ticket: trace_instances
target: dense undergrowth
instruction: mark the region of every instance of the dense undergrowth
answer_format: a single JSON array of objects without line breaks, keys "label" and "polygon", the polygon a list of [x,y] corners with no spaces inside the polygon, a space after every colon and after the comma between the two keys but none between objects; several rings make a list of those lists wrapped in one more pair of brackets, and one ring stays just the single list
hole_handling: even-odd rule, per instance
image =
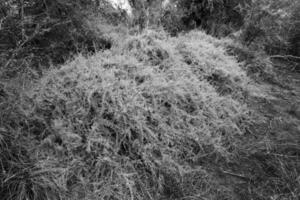
[{"label": "dense undergrowth", "polygon": [[195,31],[172,38],[162,31],[146,31],[142,34],[123,36],[122,40],[115,40],[111,49],[96,54],[90,57],[79,56],[60,68],[48,70],[42,78],[36,81],[32,87],[14,89],[16,85],[2,84],[0,90],[0,140],[1,154],[0,195],[5,199],[47,199],[51,200],[66,199],[110,199],[115,200],[166,199],[296,199],[300,195],[299,168],[299,138],[291,135],[282,135],[271,141],[261,131],[267,119],[247,105],[249,98],[264,99],[267,95],[247,74],[242,64],[237,62],[236,58],[227,54],[228,42],[216,39],[201,32]]},{"label": "dense undergrowth", "polygon": [[108,1],[97,1],[61,0],[44,0],[46,1],[30,0],[17,1],[11,0],[0,1],[0,77],[2,79],[11,79],[26,74],[31,79],[35,79],[41,77],[44,71],[51,66],[57,66],[63,64],[78,54],[91,54],[104,49],[110,49],[113,42],[111,37],[106,34],[113,25],[117,25],[124,26],[126,19],[124,12],[114,8]]},{"label": "dense undergrowth", "polygon": [[[6,0],[0,3],[0,199],[9,200],[91,200],[96,199],[113,200],[234,199],[264,199],[273,200],[300,199],[300,151],[299,122],[300,118],[299,99],[300,95],[299,74],[299,3],[294,0],[233,1],[211,0],[129,1],[133,11],[130,17],[125,11],[114,7],[107,0],[61,0],[27,1]],[[202,31],[223,38],[219,39],[206,34]]]}]

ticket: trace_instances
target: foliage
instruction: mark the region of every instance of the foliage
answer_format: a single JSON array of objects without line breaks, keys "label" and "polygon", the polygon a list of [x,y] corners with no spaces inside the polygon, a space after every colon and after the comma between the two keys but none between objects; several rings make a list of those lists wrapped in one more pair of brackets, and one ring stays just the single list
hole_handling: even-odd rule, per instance
[{"label": "foliage", "polygon": [[[273,59],[287,56],[277,55],[270,58],[262,50],[270,54],[287,53],[297,55],[298,43],[298,4],[291,0],[275,1],[242,1],[207,0],[197,1],[175,0],[166,5],[161,1],[129,1],[133,7],[133,19],[104,1],[59,0],[49,1],[6,0],[0,2],[0,49],[0,158],[0,196],[6,200],[91,200],[102,199],[106,200],[181,199],[191,200],[196,199],[296,199],[300,196],[299,119],[297,106],[287,107],[291,102],[298,102],[298,80],[289,75],[283,79],[276,74]],[[198,30],[181,33],[194,28],[201,28],[214,35],[221,36],[228,35],[232,38],[218,39]],[[138,27],[138,33],[126,28],[124,24]],[[300,59],[290,54],[288,58]],[[159,28],[161,24],[168,33]],[[282,90],[289,87],[295,90]],[[148,29],[155,26],[156,31]],[[49,68],[52,64],[57,67]]]},{"label": "foliage", "polygon": [[236,1],[214,0],[195,0],[191,1],[183,0],[173,0],[172,4],[176,5],[176,12],[180,17],[181,29],[186,30],[190,30],[199,27],[205,30],[209,33],[216,36],[223,36],[227,35],[233,31],[231,30],[235,30],[243,24],[243,16],[239,12],[238,7],[245,4],[248,1]]},{"label": "foliage", "polygon": [[241,33],[239,39],[244,45],[249,46],[253,49],[265,51],[268,55],[281,54],[290,54],[297,55],[299,46],[299,15],[299,1],[293,0],[283,0],[279,1],[271,0],[265,0],[261,1],[255,0],[231,1],[219,0],[195,0],[191,1],[183,0],[175,0],[170,3],[168,7],[163,9],[162,20],[162,24],[173,36],[182,31],[200,28],[213,35],[218,37],[227,36],[239,31]]},{"label": "foliage", "polygon": [[163,0],[153,0],[151,1],[147,0],[128,0],[129,4],[133,10],[133,15],[131,21],[131,26],[135,27],[136,25],[138,28],[140,33],[141,32],[145,29],[152,27],[152,28],[161,26],[161,18],[163,11],[163,5],[162,7]]},{"label": "foliage", "polygon": [[29,121],[25,114],[19,107],[20,99],[19,91],[13,86],[1,83],[0,86],[0,164],[0,191],[1,199],[8,200],[13,200],[17,199],[23,200],[27,199],[48,200],[54,200],[61,199],[61,197],[65,192],[63,186],[58,184],[57,180],[60,170],[51,165],[50,161],[39,162],[31,153],[32,146],[39,145],[32,140],[32,133],[36,133],[38,125],[33,121]]},{"label": "foliage", "polygon": [[13,76],[21,71],[37,72],[41,74],[44,68],[52,64],[56,65],[64,63],[71,56],[80,52],[94,52],[98,50],[110,48],[111,42],[100,33],[95,31],[92,27],[87,26],[91,13],[95,13],[99,10],[106,10],[98,20],[105,24],[107,20],[114,19],[115,22],[117,18],[109,10],[109,4],[104,2],[96,9],[93,1],[87,2],[62,0],[48,1],[6,1],[1,3],[1,11],[2,9],[0,36],[1,49],[0,60],[2,75]]},{"label": "foliage", "polygon": [[243,31],[241,40],[248,46],[252,44],[257,47],[265,51],[269,54],[287,54],[291,47],[288,41],[289,41],[290,34],[296,33],[295,27],[296,26],[292,24],[298,23],[296,18],[292,18],[293,12],[299,12],[299,8],[297,8],[298,1],[292,0],[275,1],[273,0],[267,0],[263,1],[255,1],[249,6],[244,8],[245,16],[245,23],[243,26]]}]

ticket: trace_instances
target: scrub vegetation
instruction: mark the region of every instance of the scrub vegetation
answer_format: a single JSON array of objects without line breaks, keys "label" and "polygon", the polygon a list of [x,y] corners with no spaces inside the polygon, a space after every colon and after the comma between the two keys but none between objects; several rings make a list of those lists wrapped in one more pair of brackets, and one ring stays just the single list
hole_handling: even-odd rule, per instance
[{"label": "scrub vegetation", "polygon": [[[232,5],[225,1],[189,1],[181,0],[164,2],[158,1],[128,1],[132,8],[131,15],[105,1],[70,1],[66,0],[44,1],[16,1],[8,0],[1,3],[0,58],[0,199],[9,200],[141,200],[247,199],[277,200],[298,199],[300,195],[300,115],[299,66],[297,30],[297,1],[252,1],[240,3],[233,1]],[[251,26],[258,18],[262,21],[254,25],[262,32],[252,33],[255,29]],[[284,34],[286,22],[291,23],[288,34]],[[285,2],[288,7],[278,8],[278,2]],[[277,17],[274,11],[286,13]],[[266,36],[263,32],[276,34]],[[276,26],[282,21],[283,27]],[[260,16],[261,12],[269,13]]]}]

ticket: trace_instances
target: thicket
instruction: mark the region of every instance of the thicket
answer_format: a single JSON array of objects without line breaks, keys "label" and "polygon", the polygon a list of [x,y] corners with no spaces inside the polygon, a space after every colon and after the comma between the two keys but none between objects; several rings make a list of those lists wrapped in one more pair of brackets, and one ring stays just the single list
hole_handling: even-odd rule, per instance
[{"label": "thicket", "polygon": [[[280,139],[285,145],[279,147],[280,143],[269,143],[265,135],[255,134],[255,138],[248,137],[250,127],[264,118],[253,113],[245,103],[248,96],[261,98],[264,94],[248,77],[235,58],[226,54],[224,41],[218,40],[201,32],[194,31],[176,38],[171,38],[163,32],[148,31],[141,35],[131,36],[108,51],[100,52],[89,58],[81,56],[59,68],[51,70],[32,87],[28,89],[14,91],[9,85],[2,86],[1,95],[0,135],[1,159],[0,194],[5,199],[47,199],[51,200],[66,199],[113,199],[117,200],[140,199],[193,199],[197,198],[218,199],[264,199],[278,195],[291,199],[300,194],[298,178],[300,163],[297,159],[299,138],[284,134]],[[277,154],[294,157],[276,158]],[[232,181],[225,185],[224,180]]]},{"label": "thicket", "polygon": [[292,41],[295,35],[299,34],[298,26],[299,24],[299,15],[297,20],[297,13],[299,13],[299,1],[288,0],[280,1],[273,1],[269,0],[267,1],[254,1],[251,7],[246,8],[245,23],[243,26],[242,41],[248,46],[252,44],[258,48],[263,50],[270,55],[283,54],[288,54],[293,51],[295,56],[296,54],[297,44],[296,40]]},{"label": "thicket", "polygon": [[[270,63],[253,53],[253,49],[262,49],[271,54],[297,54],[299,32],[299,4],[295,1],[283,1],[279,4],[274,1],[256,1],[246,2],[213,0],[199,1],[172,1],[164,8],[161,1],[130,1],[134,10],[131,18],[105,1],[55,0],[50,1],[1,0],[0,58],[0,197],[6,200],[60,200],[65,199],[84,200],[103,199],[108,200],[183,199],[297,199],[300,195],[300,173],[298,124],[288,118],[271,121],[250,109],[247,103],[251,98],[269,102],[268,95],[251,78],[258,80],[256,76],[271,77]],[[233,36],[237,41],[217,39],[200,31],[185,32],[198,27],[216,36]],[[146,30],[161,25],[170,33]],[[18,74],[30,74],[34,76],[25,79],[28,83],[22,81]],[[134,29],[138,27],[137,31],[123,30],[120,24]],[[52,65],[57,67],[49,70]]]},{"label": "thicket", "polygon": [[[227,142],[244,132],[249,116],[247,107],[238,101],[242,96],[242,90],[246,88],[247,77],[233,58],[225,55],[225,50],[218,46],[218,41],[202,33],[195,32],[177,39],[168,39],[164,33],[150,32],[142,35],[130,37],[118,48],[98,54],[89,58],[79,57],[60,69],[53,70],[40,80],[32,89],[18,95],[21,100],[4,101],[1,114],[1,164],[1,184],[0,195],[6,199],[100,199],[138,199],[183,198],[195,194],[203,196],[200,192],[211,191],[204,196],[217,199],[229,195],[223,187],[218,187],[212,175],[205,168],[193,169],[190,164],[212,159],[224,160],[233,159],[235,144]],[[189,177],[198,176],[192,183]],[[4,92],[8,99],[12,94]]]},{"label": "thicket", "polygon": [[299,11],[300,6],[299,1],[293,0],[281,0],[283,1],[267,0],[260,1],[254,0],[232,1],[222,0],[173,0],[169,5],[169,7],[165,8],[162,15],[162,23],[166,30],[175,35],[179,32],[199,28],[215,36],[220,37],[238,35],[237,39],[246,46],[250,46],[254,49],[259,49],[271,55],[281,54],[282,55],[291,54],[296,56],[299,55]]},{"label": "thicket", "polygon": [[[200,28],[217,37],[233,36],[246,46],[256,49],[260,49],[272,55],[290,55],[299,56],[299,2],[294,0],[284,0],[280,1],[268,0],[261,1],[251,0],[236,1],[216,0],[172,0],[165,4],[163,0],[149,1],[145,0],[141,1],[132,0],[128,1],[133,11],[132,16],[128,16],[126,12],[112,7],[110,3],[104,0],[75,1],[65,0],[45,1],[7,0],[0,3],[0,16],[1,20],[0,37],[0,60],[2,75],[10,77],[21,71],[40,74],[46,66],[62,64],[71,57],[81,52],[95,52],[102,49],[109,49],[113,42],[109,36],[103,33],[104,26],[98,29],[96,24],[115,25],[123,24],[124,26],[137,27],[138,32],[151,27],[162,27],[172,35],[194,29]],[[90,21],[97,21],[95,24]]]},{"label": "thicket", "polygon": [[73,56],[79,53],[94,52],[104,49],[109,49],[112,44],[109,37],[103,36],[103,31],[95,28],[90,23],[91,19],[97,20],[97,24],[121,24],[124,20],[124,12],[116,10],[107,1],[92,1],[50,0],[41,1],[35,0],[31,1],[25,0],[8,0],[0,2],[0,17],[1,21],[0,32],[0,57],[1,75],[11,77],[17,73],[27,71],[27,72],[42,73],[43,70],[51,65],[55,65],[62,64]]}]

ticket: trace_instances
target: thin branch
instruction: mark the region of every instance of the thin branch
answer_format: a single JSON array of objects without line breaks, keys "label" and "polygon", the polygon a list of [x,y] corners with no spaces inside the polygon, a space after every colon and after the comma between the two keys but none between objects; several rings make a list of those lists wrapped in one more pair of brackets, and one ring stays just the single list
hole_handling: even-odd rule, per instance
[{"label": "thin branch", "polygon": [[291,55],[272,55],[274,56],[270,56],[270,58],[276,59],[280,58],[278,59],[282,59],[295,62],[300,62],[300,57]]},{"label": "thin branch", "polygon": [[238,174],[237,174],[230,172],[225,171],[221,171],[222,174],[227,174],[225,175],[233,176],[233,177],[241,179],[245,181],[252,181],[251,178]]},{"label": "thin branch", "polygon": [[31,36],[27,37],[26,40],[21,43],[13,52],[11,56],[8,60],[4,66],[4,69],[7,68],[22,49],[24,45],[31,41],[38,35],[40,35],[46,32],[52,30],[50,29],[56,26],[71,23],[71,22],[69,19],[68,21],[60,23],[55,23],[57,24],[52,25],[52,27],[47,29],[41,29],[41,25],[39,24],[37,24],[37,26],[34,32]]},{"label": "thin branch", "polygon": [[21,28],[22,34],[21,32],[22,36],[22,40],[26,39],[25,38],[25,34],[24,21],[24,0],[20,0],[21,8]]},{"label": "thin branch", "polygon": [[4,68],[7,68],[12,61],[15,57],[16,56],[18,55],[19,51],[21,51],[21,50],[25,44],[29,42],[33,39],[35,38],[35,36],[39,34],[40,26],[38,25],[35,31],[31,36],[26,38],[26,40],[21,43],[14,51],[11,56],[8,60],[4,66]]}]

